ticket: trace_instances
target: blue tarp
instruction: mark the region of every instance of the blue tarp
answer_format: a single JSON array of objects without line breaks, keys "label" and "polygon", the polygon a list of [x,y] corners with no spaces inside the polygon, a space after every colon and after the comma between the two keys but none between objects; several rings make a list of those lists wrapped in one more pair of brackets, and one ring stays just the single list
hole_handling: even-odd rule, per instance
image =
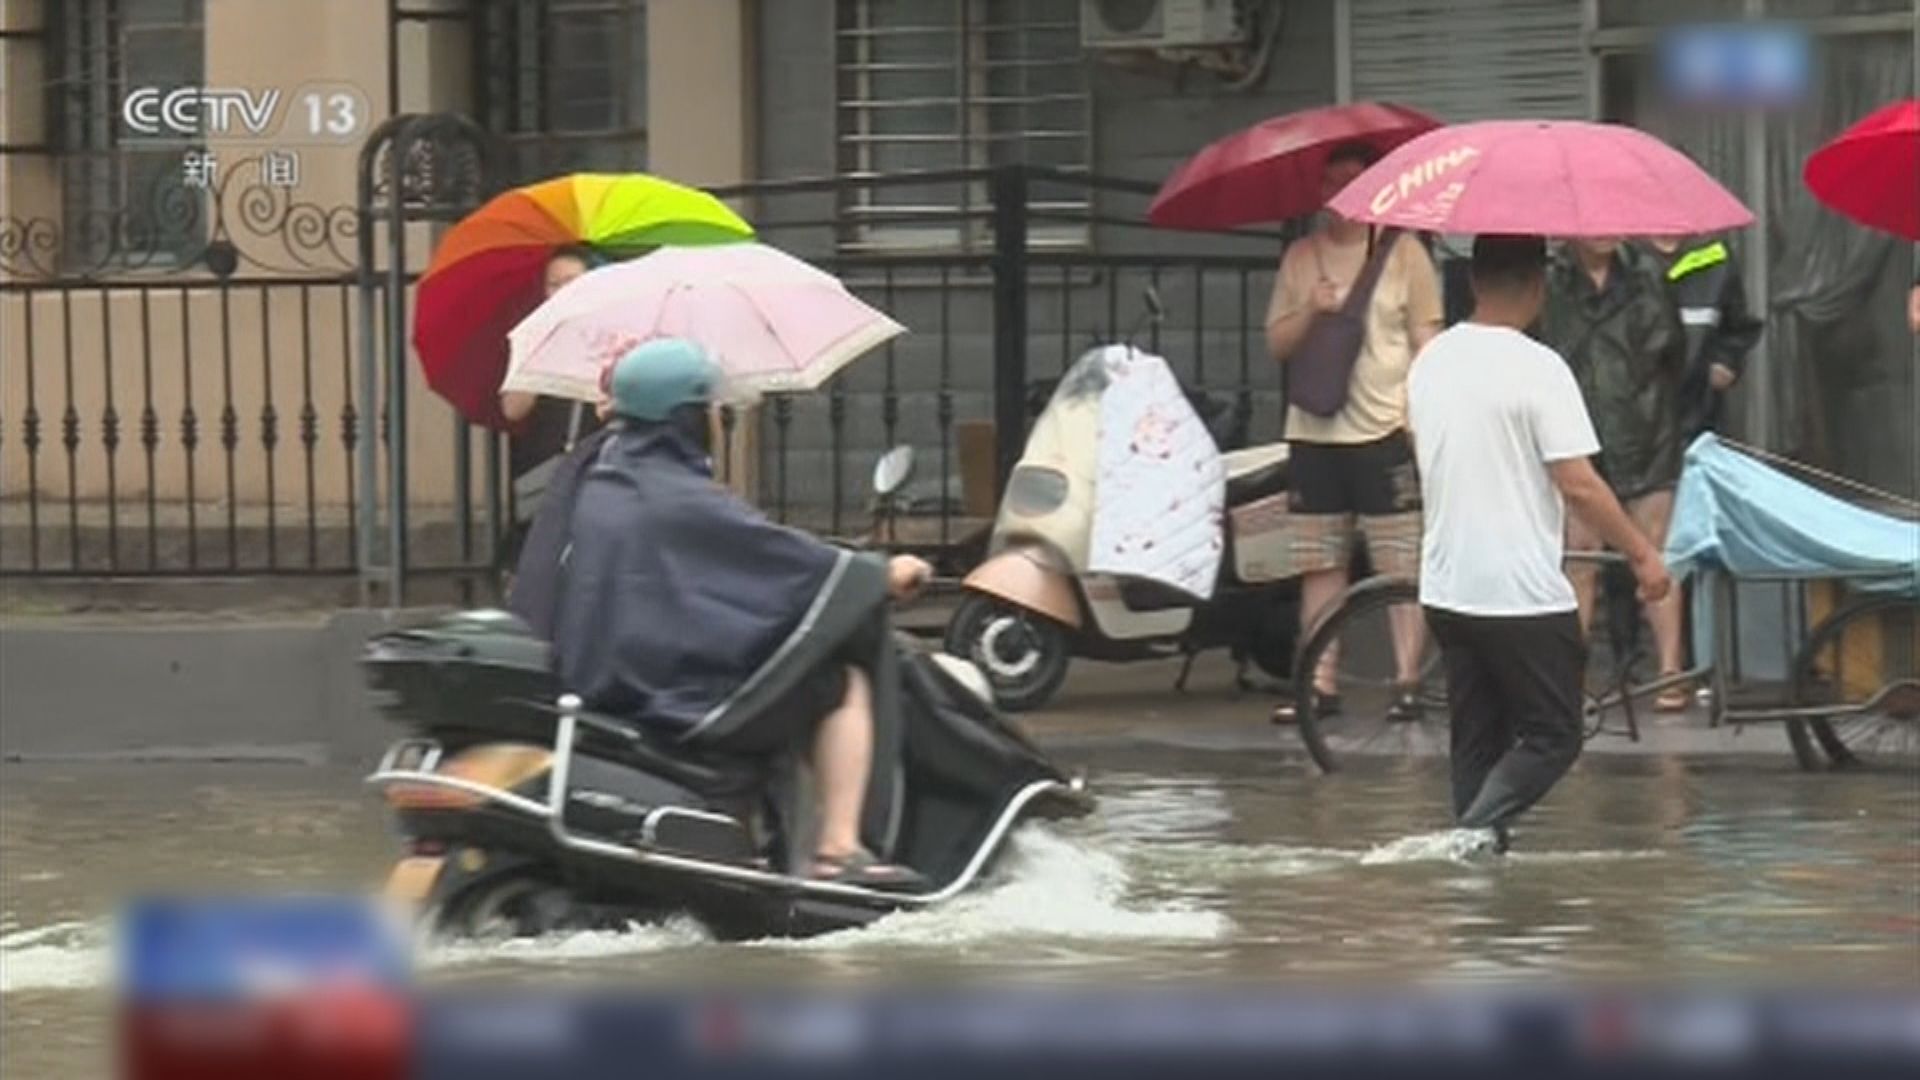
[{"label": "blue tarp", "polygon": [[1847,578],[1864,587],[1920,594],[1920,524],[1873,512],[1821,491],[1728,446],[1707,433],[1688,449],[1664,557],[1678,577],[1702,568],[1721,570],[1736,577]]}]

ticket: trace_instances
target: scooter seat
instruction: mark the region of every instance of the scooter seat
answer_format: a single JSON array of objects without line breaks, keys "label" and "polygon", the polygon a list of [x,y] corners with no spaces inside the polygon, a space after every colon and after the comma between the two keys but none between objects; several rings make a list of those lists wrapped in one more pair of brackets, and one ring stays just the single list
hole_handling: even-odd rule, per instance
[{"label": "scooter seat", "polygon": [[654,736],[630,724],[602,714],[581,713],[581,719],[590,726],[589,752],[638,768],[707,796],[735,795],[758,788],[766,781],[767,763],[764,758],[717,753]]}]

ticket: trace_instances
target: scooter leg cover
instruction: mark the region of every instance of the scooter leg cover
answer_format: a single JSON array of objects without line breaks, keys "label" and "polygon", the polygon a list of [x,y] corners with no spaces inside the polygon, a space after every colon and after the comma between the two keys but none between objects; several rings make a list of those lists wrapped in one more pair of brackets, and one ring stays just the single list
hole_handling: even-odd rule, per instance
[{"label": "scooter leg cover", "polygon": [[899,675],[889,626],[886,564],[874,556],[850,556],[812,613],[723,709],[694,733],[692,743],[737,730],[765,709],[774,706],[797,682],[822,663],[847,662],[866,670],[871,684],[874,721],[873,767],[863,809],[862,841],[878,854],[891,854],[898,833],[901,802],[899,763],[901,735]]}]

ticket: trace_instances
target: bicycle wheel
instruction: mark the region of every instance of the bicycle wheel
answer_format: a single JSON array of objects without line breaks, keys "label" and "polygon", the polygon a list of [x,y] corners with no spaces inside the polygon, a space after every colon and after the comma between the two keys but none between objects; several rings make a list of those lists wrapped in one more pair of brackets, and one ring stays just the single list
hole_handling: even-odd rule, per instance
[{"label": "bicycle wheel", "polygon": [[1787,734],[1797,759],[1804,769],[1844,768],[1875,764],[1911,765],[1920,755],[1920,601],[1895,595],[1868,599],[1839,610],[1816,627],[1793,663],[1792,706],[1832,708],[1832,715],[1787,720]]},{"label": "bicycle wheel", "polygon": [[[1295,720],[1308,753],[1323,772],[1336,771],[1347,759],[1370,758],[1445,757],[1449,749],[1447,700],[1440,656],[1419,610],[1417,585],[1404,579],[1376,578],[1351,586],[1315,626],[1295,659]],[[1417,627],[1417,656],[1411,658],[1411,691],[1417,707],[1410,714],[1394,709],[1403,689],[1394,642],[1394,618],[1404,610],[1405,628]],[[1316,692],[1316,682],[1320,691],[1331,690],[1338,710],[1327,708],[1325,695]]]}]

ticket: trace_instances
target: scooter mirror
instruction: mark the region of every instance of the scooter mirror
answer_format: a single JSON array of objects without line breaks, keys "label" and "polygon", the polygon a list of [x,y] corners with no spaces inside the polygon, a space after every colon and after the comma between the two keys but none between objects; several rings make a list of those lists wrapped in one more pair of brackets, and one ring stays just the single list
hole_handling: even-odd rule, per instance
[{"label": "scooter mirror", "polygon": [[881,456],[876,464],[873,476],[873,488],[876,495],[883,497],[892,495],[905,485],[914,471],[915,457],[913,447],[903,444],[894,447]]}]

